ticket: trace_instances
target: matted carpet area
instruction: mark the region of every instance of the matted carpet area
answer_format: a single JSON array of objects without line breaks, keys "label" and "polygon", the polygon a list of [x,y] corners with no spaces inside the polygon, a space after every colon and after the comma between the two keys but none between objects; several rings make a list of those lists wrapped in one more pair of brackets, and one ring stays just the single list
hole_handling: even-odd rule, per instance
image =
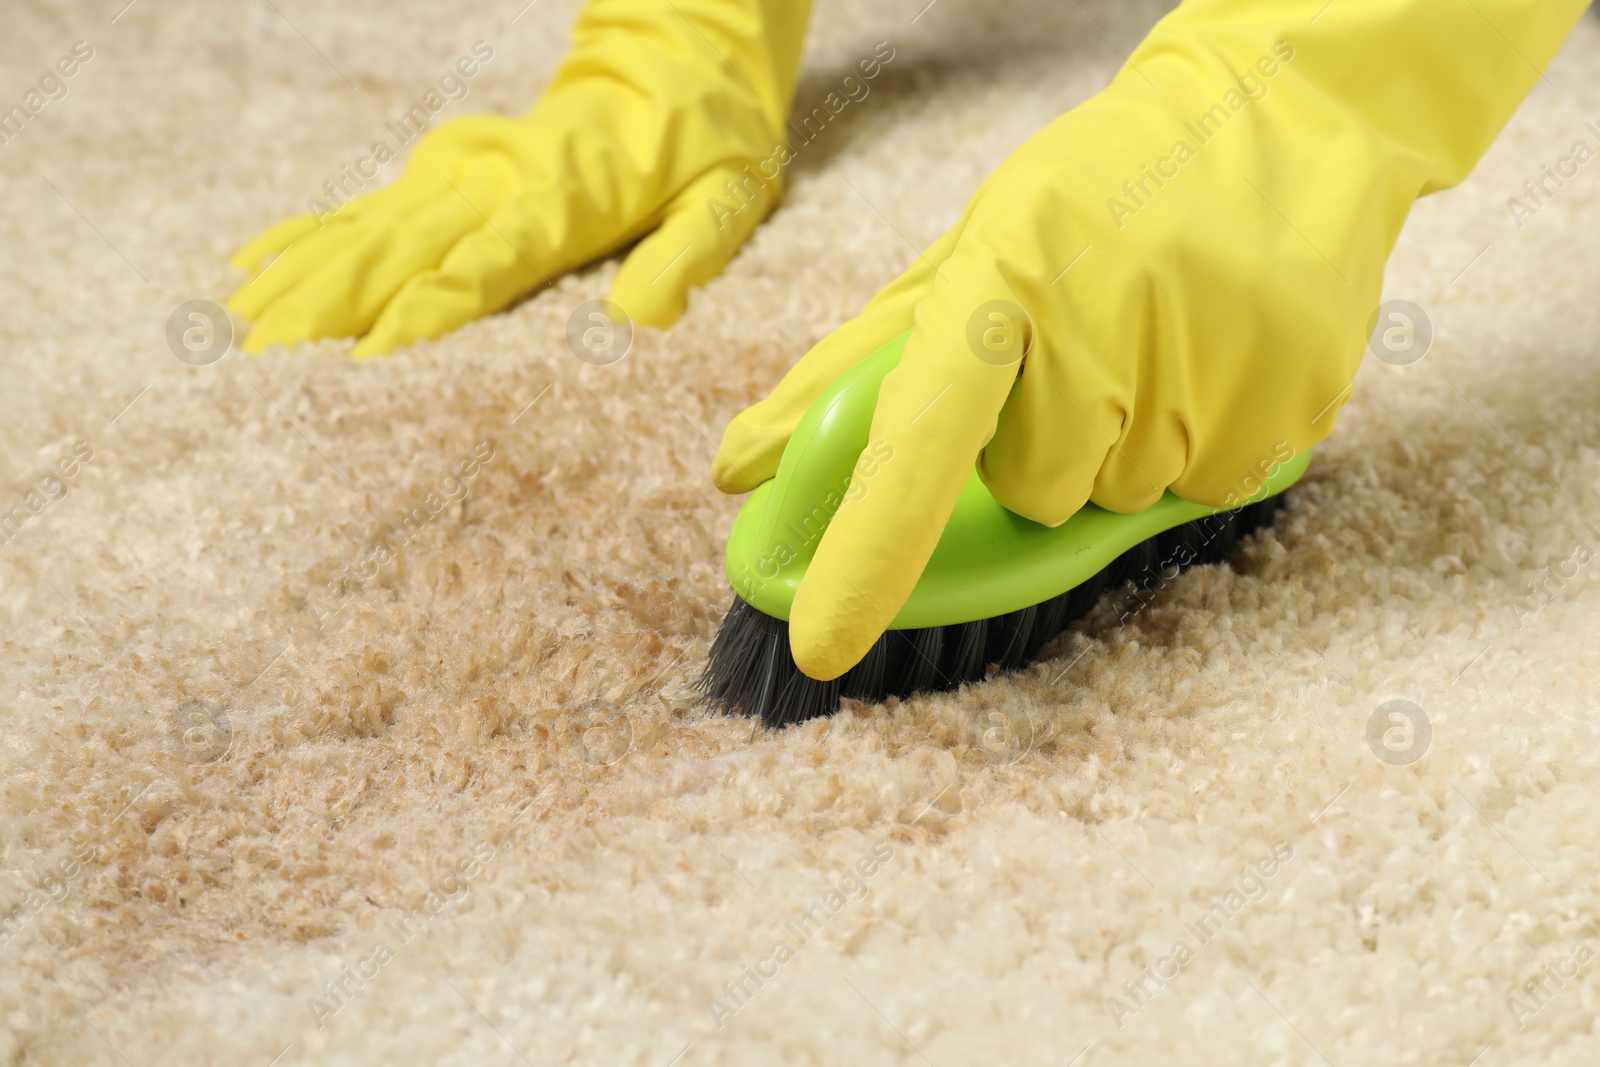
[{"label": "matted carpet area", "polygon": [[711,448],[729,419],[949,225],[980,178],[1030,133],[1104,84],[1161,6],[924,0],[818,5],[797,106],[813,108],[882,40],[894,53],[878,80],[798,154],[785,204],[671,331],[641,331],[619,364],[589,367],[567,351],[568,314],[608,290],[612,261],[434,344],[359,364],[336,342],[189,367],[168,351],[164,324],[183,300],[222,298],[238,281],[226,253],[336,180],[478,40],[494,55],[437,117],[527,107],[561,55],[573,0],[483,3],[101,0],[8,6],[0,39],[0,103],[21,102],[80,40],[93,53],[1,150],[0,511],[24,516],[0,543],[0,1064],[1077,1064],[1595,1064],[1600,900],[1600,641],[1600,359],[1600,165],[1575,165],[1534,204],[1523,191],[1600,125],[1600,29],[1586,21],[1467,185],[1418,205],[1390,267],[1386,294],[1424,307],[1437,334],[1428,355],[1408,367],[1367,360],[1350,403],[1276,530],[1162,587],[1146,606],[1109,603],[1025,673],[772,733],[698,709],[687,691],[731,596],[719,563],[737,503],[709,486]]}]

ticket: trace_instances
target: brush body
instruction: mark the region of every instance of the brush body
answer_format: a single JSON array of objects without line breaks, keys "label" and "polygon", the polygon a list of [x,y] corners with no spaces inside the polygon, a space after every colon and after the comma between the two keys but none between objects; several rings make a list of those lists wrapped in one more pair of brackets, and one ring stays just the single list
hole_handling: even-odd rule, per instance
[{"label": "brush body", "polygon": [[1104,594],[1131,587],[1144,590],[1192,565],[1223,562],[1241,538],[1271,522],[1284,500],[1276,495],[1234,511],[1184,523],[1133,546],[1081,584],[1048,599],[998,616],[947,625],[887,631],[856,666],[838,679],[820,682],[801,673],[789,652],[787,621],[767,614],[736,596],[710,651],[706,669],[698,684],[710,704],[756,717],[772,728],[834,713],[842,697],[872,703],[922,692],[949,690],[986,678],[990,666],[1006,672],[1026,665],[1054,637],[1091,612]]}]

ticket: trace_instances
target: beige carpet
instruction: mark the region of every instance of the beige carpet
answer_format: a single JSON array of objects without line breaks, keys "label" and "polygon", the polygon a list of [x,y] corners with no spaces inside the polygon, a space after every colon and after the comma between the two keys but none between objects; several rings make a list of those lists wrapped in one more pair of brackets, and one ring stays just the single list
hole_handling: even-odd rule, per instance
[{"label": "beige carpet", "polygon": [[[1160,7],[938,0],[819,6],[799,100],[809,110],[881,39],[895,50],[881,78],[799,156],[787,202],[672,331],[643,333],[618,365],[584,366],[565,347],[568,313],[608,289],[609,263],[432,345],[358,365],[339,342],[191,368],[168,352],[164,324],[179,302],[226,295],[230,248],[315,195],[481,38],[495,53],[446,114],[523,108],[560,55],[572,0],[318,5],[302,0],[10,4],[0,36],[0,100],[9,108],[82,39],[94,53],[1,151],[0,505],[26,517],[0,548],[0,1064],[1114,1064],[1595,1064],[1600,986],[1599,798],[1600,360],[1600,163],[1584,166],[1517,228],[1505,203],[1600,121],[1600,28],[1586,22],[1466,187],[1419,205],[1390,267],[1388,293],[1426,307],[1438,337],[1416,365],[1365,365],[1355,395],[1277,531],[1174,583],[1123,622],[1112,604],[1025,674],[769,734],[695,708],[686,692],[730,597],[719,562],[736,505],[708,485],[711,445],[729,419],[953,221],[972,186],[1030,132],[1102,85]],[[1373,754],[1368,719],[1392,699],[1416,703],[1432,735],[1423,759],[1403,766],[1403,719]]]}]

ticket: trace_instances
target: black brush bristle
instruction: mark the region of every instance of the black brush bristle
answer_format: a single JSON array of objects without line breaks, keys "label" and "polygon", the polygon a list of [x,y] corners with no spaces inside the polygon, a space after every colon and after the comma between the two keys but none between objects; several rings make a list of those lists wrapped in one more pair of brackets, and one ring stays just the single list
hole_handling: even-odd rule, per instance
[{"label": "black brush bristle", "polygon": [[1109,576],[1109,585],[1114,589],[1129,583],[1141,589],[1154,581],[1157,546],[1152,539],[1138,543],[1111,563],[1106,570]]},{"label": "black brush bristle", "polygon": [[891,676],[887,694],[904,697],[916,692],[949,688],[948,683],[941,685],[942,677],[938,668],[942,653],[945,631],[942,626],[902,631],[889,631],[885,636],[890,649]]},{"label": "black brush bristle", "polygon": [[1197,563],[1217,563],[1227,558],[1235,548],[1239,534],[1236,513],[1223,513],[1203,518],[1187,525],[1194,527],[1197,537]]},{"label": "black brush bristle", "polygon": [[1088,615],[1106,592],[1113,586],[1111,569],[1108,567],[1098,572],[1087,581],[1064,594],[1068,598],[1065,616],[1057,632],[1073,622]]},{"label": "black brush bristle", "polygon": [[989,620],[978,620],[946,627],[946,641],[940,669],[946,683],[942,688],[956,688],[963,682],[981,680],[985,675],[985,657]]},{"label": "black brush bristle", "polygon": [[890,642],[880,640],[874,644],[862,661],[844,675],[841,681],[841,696],[853,699],[862,699],[875,702],[881,698],[876,695],[888,692],[887,679],[890,655]]},{"label": "black brush bristle", "polygon": [[763,721],[770,725],[785,725],[831,714],[837,710],[841,693],[841,680],[820,681],[810,678],[791,665],[786,683],[781,691],[772,714],[762,714]]},{"label": "black brush bristle", "polygon": [[1071,617],[1069,613],[1075,590],[1070,590],[1036,606],[1035,618],[1024,653],[1023,662],[1031,660],[1048,641],[1062,631]]},{"label": "black brush bristle", "polygon": [[989,664],[1008,671],[1026,664],[1054,637],[1093,610],[1103,595],[1129,585],[1145,590],[1195,564],[1224,561],[1244,536],[1272,523],[1285,501],[1281,495],[1182,525],[1132,547],[1084,583],[1038,604],[994,618],[949,626],[886,632],[857,665],[839,679],[821,683],[798,671],[788,647],[788,623],[765,614],[736,596],[709,652],[705,672],[696,684],[709,704],[759,718],[771,728],[834,713],[842,697],[874,703],[919,692],[946,690],[985,678]]},{"label": "black brush bristle", "polygon": [[1003,670],[1014,670],[1022,664],[1040,605],[1032,605],[1018,611],[1012,612],[991,621],[989,628],[985,661],[996,665]]}]

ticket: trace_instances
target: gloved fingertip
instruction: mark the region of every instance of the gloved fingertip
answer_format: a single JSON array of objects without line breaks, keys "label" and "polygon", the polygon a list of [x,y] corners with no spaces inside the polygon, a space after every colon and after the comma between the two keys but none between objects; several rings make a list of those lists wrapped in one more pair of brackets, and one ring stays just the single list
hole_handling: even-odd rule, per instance
[{"label": "gloved fingertip", "polygon": [[874,574],[860,572],[858,559],[827,552],[827,537],[803,577],[793,599],[789,624],[790,653],[797,667],[809,677],[823,682],[839,677],[862,660],[889,625],[895,610],[874,603]]},{"label": "gloved fingertip", "polygon": [[818,625],[813,619],[818,613],[803,609],[797,598],[789,629],[790,651],[795,664],[804,675],[819,681],[827,681],[840,677],[863,659],[881,634],[883,629]]},{"label": "gloved fingertip", "polygon": [[420,340],[441,337],[476,317],[471,314],[460,314],[448,305],[430,297],[429,283],[420,276],[409,281],[378,316],[366,333],[351,350],[351,357],[358,359],[389,355]]},{"label": "gloved fingertip", "polygon": [[255,322],[243,346],[246,351],[257,354],[272,346],[280,345],[291,349],[303,342],[327,336],[326,331],[320,329],[296,309],[279,304],[262,313]]},{"label": "gloved fingertip", "polygon": [[711,474],[713,483],[718,490],[726,494],[737,495],[752,491],[760,482],[754,481],[729,458],[720,452],[713,460]]},{"label": "gloved fingertip", "polygon": [[682,316],[687,306],[687,295],[680,288],[673,286],[651,286],[644,290],[624,278],[614,285],[609,295],[609,301],[623,308],[632,324],[662,329],[670,327]]},{"label": "gloved fingertip", "polygon": [[683,305],[675,309],[666,307],[646,307],[636,314],[630,316],[636,326],[646,326],[659,329],[665,329],[676,323],[686,309]]},{"label": "gloved fingertip", "polygon": [[233,292],[224,300],[223,305],[225,309],[236,314],[241,318],[247,321],[255,321],[259,316],[259,308],[255,307],[256,302],[250,299],[245,288],[241,287]]},{"label": "gloved fingertip", "polygon": [[725,430],[712,463],[712,481],[721,491],[731,494],[748,493],[775,475],[789,436],[789,428],[778,431],[752,424],[747,412],[734,419]]},{"label": "gloved fingertip", "polygon": [[245,320],[254,322],[267,318],[275,303],[282,295],[268,287],[256,284],[260,276],[240,286],[227,297],[224,307],[236,313]]},{"label": "gloved fingertip", "polygon": [[227,260],[234,266],[249,273],[255,273],[268,258],[285,252],[291,245],[320,228],[314,216],[302,215],[282,220],[234,251]]}]

